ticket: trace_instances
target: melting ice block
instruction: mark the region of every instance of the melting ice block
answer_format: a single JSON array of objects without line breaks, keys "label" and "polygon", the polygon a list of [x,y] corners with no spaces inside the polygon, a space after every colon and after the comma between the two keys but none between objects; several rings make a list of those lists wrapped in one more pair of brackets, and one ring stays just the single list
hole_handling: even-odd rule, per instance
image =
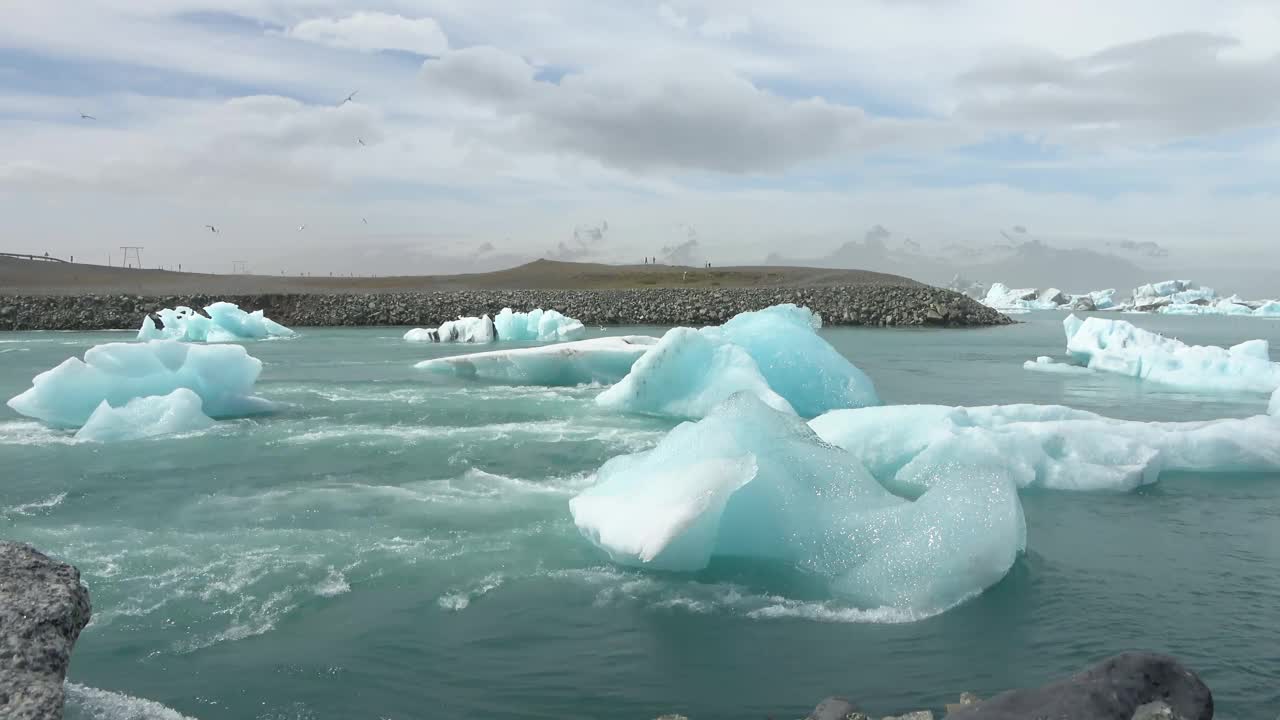
[{"label": "melting ice block", "polygon": [[83,361],[73,357],[35,377],[31,388],[7,402],[16,411],[55,426],[72,428],[82,426],[102,403],[118,408],[135,398],[167,395],[180,388],[190,389],[201,398],[204,413],[212,417],[231,417],[270,411],[274,406],[270,401],[251,395],[263,364],[238,345],[196,345],[170,340],[157,340],[141,343],[110,343],[96,346],[86,351]]},{"label": "melting ice block", "polygon": [[1040,372],[1059,374],[1091,374],[1093,371],[1086,367],[1056,362],[1050,356],[1039,356],[1033,361],[1026,361],[1023,365],[1024,369]]},{"label": "melting ice block", "polygon": [[762,310],[739,314],[721,326],[700,329],[674,328],[617,384],[597,396],[599,405],[627,411],[695,418],[705,416],[715,405],[737,392],[750,392],[775,409],[811,417],[831,409],[880,404],[872,380],[816,333],[822,320],[809,309],[792,305],[780,305]]},{"label": "melting ice block", "polygon": [[1036,486],[1067,490],[1108,490],[1125,491],[1154,482],[1165,471],[1242,472],[1280,470],[1280,419],[1268,416],[1195,422],[1147,422],[1118,420],[1061,406],[1021,405],[966,407],[911,405],[833,411],[809,422],[820,438],[857,456],[877,479],[902,493],[917,493],[934,486],[950,467],[959,462],[969,467],[1005,470],[1019,487]]},{"label": "melting ice block", "polygon": [[545,346],[484,352],[422,361],[414,365],[417,369],[469,378],[530,385],[568,386],[595,383],[607,384],[617,382],[631,370],[632,365],[658,342],[657,338],[645,336],[618,336],[591,339]]},{"label": "melting ice block", "polygon": [[215,422],[204,414],[202,401],[199,395],[187,388],[180,388],[167,395],[133,398],[121,407],[113,407],[104,399],[86,422],[75,435],[76,439],[100,442],[131,440],[157,436],[203,430],[212,426]]},{"label": "melting ice block", "polygon": [[183,305],[173,309],[161,309],[158,313],[164,328],[158,328],[150,315],[145,317],[138,335],[138,340],[176,339],[191,342],[229,342],[239,340],[294,336],[294,331],[265,317],[262,311],[246,312],[233,303],[217,302],[203,308],[208,318]]},{"label": "melting ice block", "polygon": [[407,332],[403,338],[408,341],[431,342],[489,343],[497,341],[532,342],[547,342],[575,340],[585,336],[585,328],[580,321],[565,316],[557,311],[537,309],[527,313],[513,311],[509,308],[505,308],[492,319],[487,315],[480,317],[461,317],[457,320],[446,322],[436,329],[416,328]]},{"label": "melting ice block", "polygon": [[733,556],[785,562],[827,578],[833,591],[870,607],[894,607],[927,615],[944,610],[1002,579],[1025,544],[1025,524],[1015,487],[1001,471],[956,467],[914,503],[887,492],[851,454],[823,442],[797,417],[774,410],[749,393],[738,393],[712,411],[705,419],[676,426],[653,450],[613,458],[597,471],[594,485],[570,500],[570,511],[581,532],[619,563],[669,571],[694,571],[705,567],[713,556]]},{"label": "melting ice block", "polygon": [[1252,340],[1227,348],[1212,346],[1192,346],[1134,326],[1130,322],[1092,317],[1082,320],[1072,315],[1064,320],[1068,354],[1075,364],[1099,371],[1111,372],[1182,388],[1212,390],[1270,392],[1280,386],[1280,364],[1270,362],[1267,340]]},{"label": "melting ice block", "polygon": [[579,320],[567,317],[555,310],[536,309],[526,313],[513,311],[509,308],[504,308],[494,319],[498,339],[504,341],[535,342],[567,341],[581,339],[585,334],[585,328]]}]

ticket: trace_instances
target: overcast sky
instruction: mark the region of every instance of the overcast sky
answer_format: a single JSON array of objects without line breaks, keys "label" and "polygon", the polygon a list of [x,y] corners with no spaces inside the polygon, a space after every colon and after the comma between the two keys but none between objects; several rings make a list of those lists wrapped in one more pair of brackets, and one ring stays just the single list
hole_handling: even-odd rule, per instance
[{"label": "overcast sky", "polygon": [[224,271],[241,258],[257,271],[447,272],[443,258],[470,255],[551,255],[629,261],[696,241],[703,256],[721,263],[758,261],[775,249],[792,256],[820,255],[880,224],[926,245],[996,243],[1001,228],[1024,224],[1052,243],[1085,246],[1156,241],[1190,264],[1226,254],[1246,265],[1280,261],[1280,132],[1280,2],[1232,0],[864,0],[860,2],[525,0],[406,0],[379,2],[256,0],[43,0],[8,4],[0,22],[0,250],[69,253],[100,262],[119,244],[143,244],[146,263]]}]

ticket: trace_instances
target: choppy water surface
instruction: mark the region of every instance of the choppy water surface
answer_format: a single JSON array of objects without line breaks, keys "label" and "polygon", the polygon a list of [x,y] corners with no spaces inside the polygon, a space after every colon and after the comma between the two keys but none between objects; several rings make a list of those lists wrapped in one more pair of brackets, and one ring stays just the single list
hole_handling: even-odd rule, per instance
[{"label": "choppy water surface", "polygon": [[[0,536],[28,541],[81,567],[96,609],[71,665],[70,718],[100,718],[644,718],[676,710],[699,720],[798,716],[827,693],[848,693],[876,713],[943,704],[964,689],[986,694],[1012,685],[1037,684],[1113,652],[1136,647],[1173,652],[1201,672],[1215,692],[1221,717],[1273,717],[1280,689],[1280,475],[1177,476],[1133,494],[1024,492],[1030,551],[997,587],[957,609],[922,621],[850,607],[773,568],[721,562],[697,576],[649,574],[611,566],[573,528],[566,501],[608,457],[654,445],[671,422],[603,413],[591,401],[600,388],[513,388],[423,377],[412,362],[460,349],[403,343],[397,329],[305,329],[298,339],[248,344],[266,364],[260,393],[289,407],[274,416],[220,423],[210,434],[106,445],[80,444],[0,407]],[[1101,375],[1053,376],[1021,370],[1023,360],[1062,352],[1061,314],[1041,313],[1016,326],[971,331],[827,329],[823,334],[870,375],[887,403],[1061,403],[1129,419],[1174,420],[1253,415],[1266,407],[1262,395],[1211,396],[1144,387],[1131,379]],[[0,397],[25,390],[31,376],[96,343],[132,337],[121,333],[0,333]],[[1124,316],[1142,326],[1198,343],[1228,344],[1261,336],[1280,346],[1280,322],[1251,319]],[[659,333],[658,328],[618,328],[612,333]]]}]

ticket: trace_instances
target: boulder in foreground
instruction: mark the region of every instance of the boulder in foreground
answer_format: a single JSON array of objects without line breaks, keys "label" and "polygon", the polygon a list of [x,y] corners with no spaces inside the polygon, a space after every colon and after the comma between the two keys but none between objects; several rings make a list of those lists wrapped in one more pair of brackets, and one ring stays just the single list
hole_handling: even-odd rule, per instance
[{"label": "boulder in foreground", "polygon": [[89,621],[91,609],[88,591],[80,582],[80,575],[75,567],[54,560],[25,544],[0,541],[0,716],[9,720],[56,720],[63,717],[64,690],[63,685],[72,649],[81,631]]}]

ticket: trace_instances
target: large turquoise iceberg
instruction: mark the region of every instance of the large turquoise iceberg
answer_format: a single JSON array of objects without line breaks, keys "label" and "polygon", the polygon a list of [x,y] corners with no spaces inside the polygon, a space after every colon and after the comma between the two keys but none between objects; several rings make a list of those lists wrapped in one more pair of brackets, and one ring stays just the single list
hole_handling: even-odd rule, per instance
[{"label": "large turquoise iceberg", "polygon": [[200,397],[204,414],[215,418],[240,416],[270,411],[275,405],[252,394],[263,364],[239,345],[202,345],[169,340],[156,340],[142,343],[111,343],[98,345],[86,351],[83,360],[73,357],[35,377],[31,388],[7,401],[10,407],[21,414],[41,420],[56,427],[77,428],[83,426],[104,401],[112,408],[122,407],[135,398],[167,395],[180,388],[187,388]]},{"label": "large turquoise iceberg", "polygon": [[203,315],[186,306],[162,309],[157,313],[163,326],[159,328],[149,315],[145,317],[138,335],[139,340],[171,339],[192,342],[231,342],[240,340],[290,337],[295,334],[292,330],[265,317],[262,311],[246,312],[233,303],[217,302],[205,307]]},{"label": "large turquoise iceberg", "polygon": [[625,411],[693,418],[704,417],[711,409],[734,393],[748,392],[775,409],[810,418],[832,409],[879,405],[879,400],[872,380],[820,336],[821,318],[807,308],[786,304],[737,315],[723,325],[699,329],[675,328],[667,332],[658,344],[638,361],[626,377],[597,397],[599,405]]},{"label": "large turquoise iceberg", "polygon": [[612,458],[595,473],[595,484],[570,500],[570,511],[580,531],[618,563],[657,570],[688,572],[705,568],[713,557],[737,557],[782,562],[824,578],[832,591],[868,608],[890,607],[925,615],[941,612],[1001,580],[1025,546],[1025,522],[1015,486],[1001,469],[954,464],[931,489],[912,502],[888,492],[851,453],[822,441],[799,417],[770,408],[750,393],[738,393],[714,409],[705,419],[676,426],[653,450]]}]

